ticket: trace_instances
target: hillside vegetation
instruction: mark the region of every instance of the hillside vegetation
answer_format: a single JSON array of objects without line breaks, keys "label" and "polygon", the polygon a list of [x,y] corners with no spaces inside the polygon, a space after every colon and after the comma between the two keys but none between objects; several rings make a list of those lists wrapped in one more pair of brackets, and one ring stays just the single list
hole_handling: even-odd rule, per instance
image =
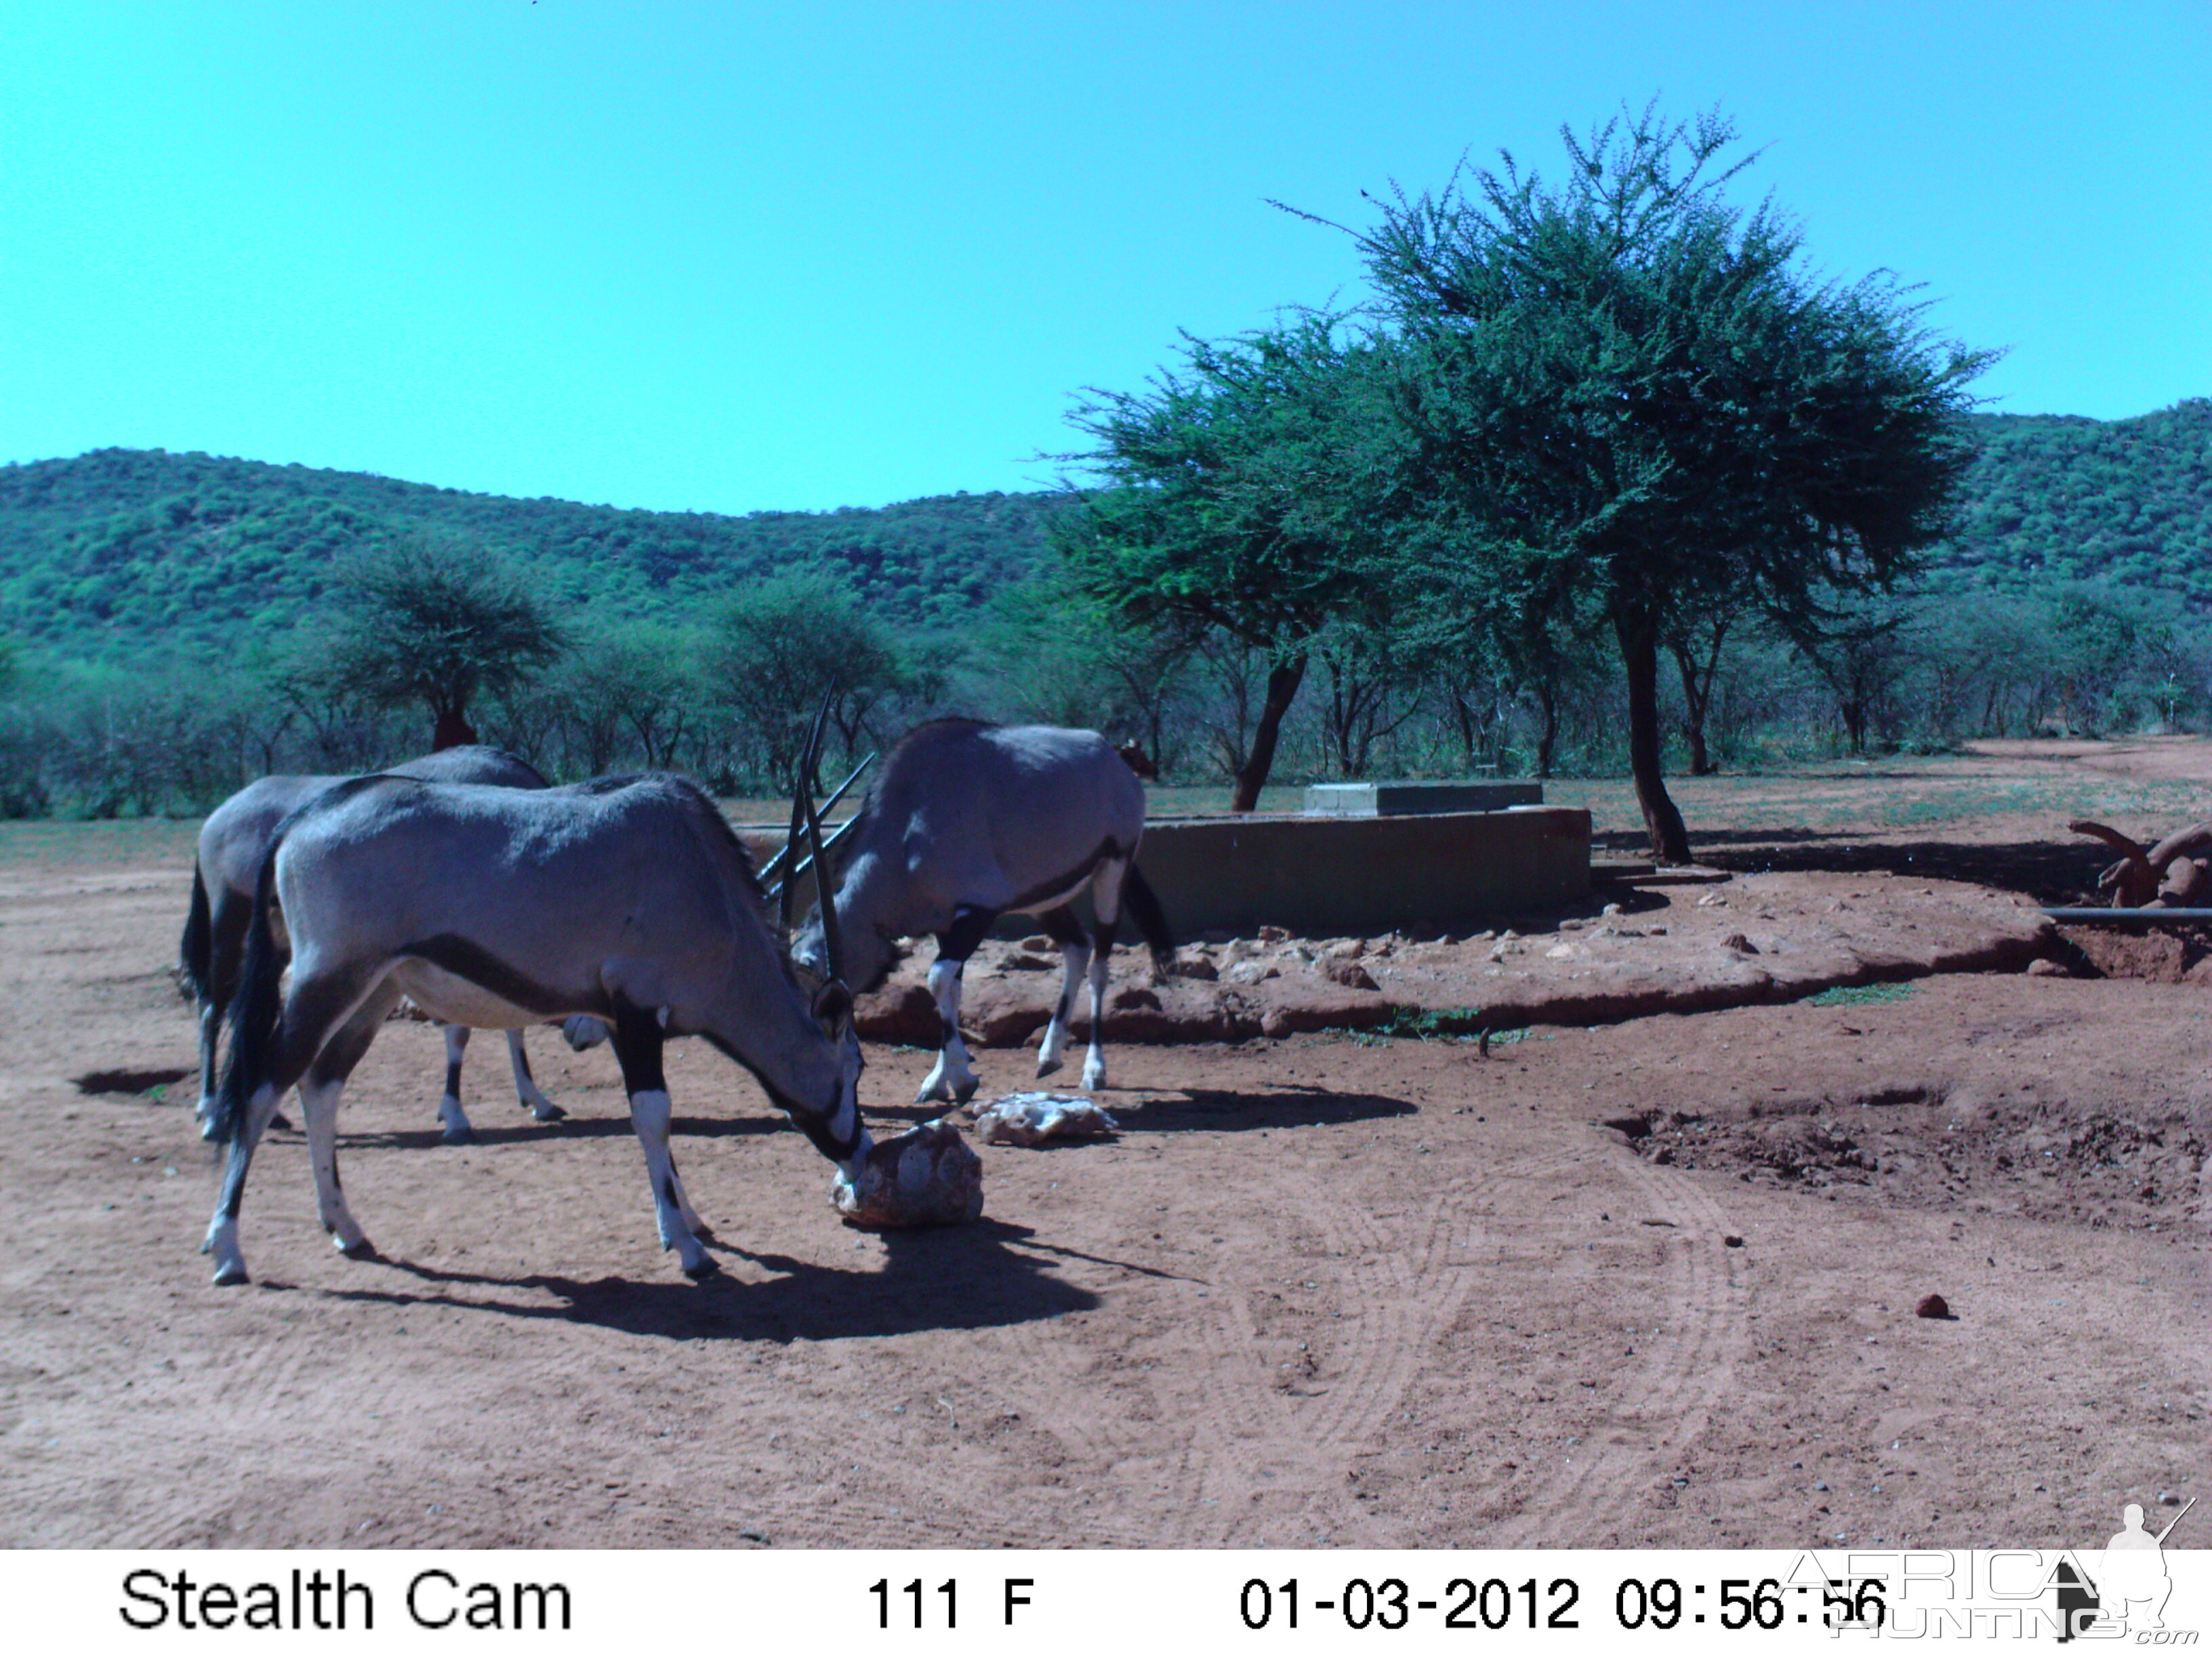
[{"label": "hillside vegetation", "polygon": [[1972,416],[1981,448],[1966,481],[1958,536],[1939,561],[1930,585],[1940,587],[1980,584],[2015,590],[2040,580],[2090,581],[2169,591],[2200,611],[2212,608],[2212,399],[2196,398],[2138,418],[2105,422],[2075,416],[1989,415]]},{"label": "hillside vegetation", "polygon": [[[1048,559],[1045,526],[1063,499],[1048,493],[962,495],[827,513],[672,514],[478,495],[360,474],[191,454],[108,449],[76,458],[0,466],[0,632],[56,659],[117,660],[155,642],[198,656],[234,645],[240,634],[284,629],[316,603],[341,552],[425,531],[477,539],[526,567],[560,609],[586,609],[597,622],[680,621],[736,586],[796,565],[821,562],[845,574],[870,612],[896,629],[932,630],[963,620],[987,597],[1040,571]],[[2212,611],[2212,398],[2120,422],[2045,416],[1973,416],[1982,449],[1967,481],[1959,537],[1936,559],[1930,586],[2022,591],[2055,580],[2092,581],[2168,592],[2197,611]]]},{"label": "hillside vegetation", "polygon": [[872,613],[904,628],[940,626],[970,611],[983,595],[1031,574],[1045,556],[1044,523],[1057,499],[1047,494],[955,495],[831,513],[670,514],[473,494],[361,474],[160,451],[111,450],[0,469],[0,630],[59,659],[103,659],[134,654],[155,639],[195,654],[234,642],[240,632],[282,629],[316,604],[340,554],[419,532],[462,536],[511,558],[562,611],[586,608],[598,623],[684,619],[736,586],[799,564],[823,562],[843,572]]}]

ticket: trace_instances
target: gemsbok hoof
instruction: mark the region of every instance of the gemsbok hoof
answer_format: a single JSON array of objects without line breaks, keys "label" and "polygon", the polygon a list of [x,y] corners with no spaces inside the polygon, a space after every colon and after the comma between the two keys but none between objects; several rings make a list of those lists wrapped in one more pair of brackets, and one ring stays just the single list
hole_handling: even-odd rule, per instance
[{"label": "gemsbok hoof", "polygon": [[975,1095],[980,1085],[980,1079],[972,1078],[956,1086],[952,1097],[957,1103],[965,1104]]},{"label": "gemsbok hoof", "polygon": [[1040,1060],[1035,1075],[1040,1079],[1050,1076],[1062,1069],[1063,1063],[1059,1058],[1048,1060]]},{"label": "gemsbok hoof", "polygon": [[340,1254],[350,1261],[374,1261],[380,1259],[380,1254],[371,1241],[364,1238],[351,1244],[334,1242]]},{"label": "gemsbok hoof", "polygon": [[220,1286],[247,1284],[251,1282],[249,1273],[242,1263],[231,1263],[219,1267],[212,1276],[212,1284]]},{"label": "gemsbok hoof", "polygon": [[456,1146],[467,1146],[474,1143],[475,1139],[472,1129],[468,1128],[456,1129],[449,1127],[442,1133],[441,1139],[445,1145]]},{"label": "gemsbok hoof", "polygon": [[532,1109],[532,1115],[534,1120],[540,1122],[555,1122],[564,1119],[568,1115],[565,1109],[549,1102],[542,1109]]},{"label": "gemsbok hoof", "polygon": [[696,1265],[685,1267],[683,1271],[696,1283],[719,1275],[721,1271],[719,1263],[711,1258]]}]

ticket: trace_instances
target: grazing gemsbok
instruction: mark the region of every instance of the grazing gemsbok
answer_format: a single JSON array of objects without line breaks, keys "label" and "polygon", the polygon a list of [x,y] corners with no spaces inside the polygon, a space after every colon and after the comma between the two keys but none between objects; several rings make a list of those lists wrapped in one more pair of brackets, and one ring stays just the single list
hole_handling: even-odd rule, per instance
[{"label": "grazing gemsbok", "polygon": [[[653,1197],[661,1241],[695,1279],[716,1271],[668,1147],[672,1112],[660,1058],[667,1037],[699,1035],[752,1072],[771,1099],[859,1186],[872,1142],[857,1109],[860,1055],[832,928],[829,975],[803,989],[765,920],[762,891],[746,854],[712,802],[687,779],[653,774],[530,792],[374,775],[344,782],[304,805],[283,825],[260,874],[241,987],[229,1014],[231,1060],[216,1103],[216,1136],[230,1148],[219,1201],[205,1241],[220,1284],[246,1279],[237,1218],[251,1156],[278,1098],[298,1083],[323,1225],[347,1255],[371,1253],[339,1187],[335,1115],[344,1082],[402,994],[437,1018],[477,1027],[512,1027],[577,1014],[608,1020]],[[292,980],[280,1003],[271,900],[290,931]]]},{"label": "grazing gemsbok", "polygon": [[[1166,973],[1175,948],[1158,902],[1133,865],[1145,822],[1145,789],[1132,769],[1097,732],[946,719],[918,726],[890,750],[843,843],[848,850],[834,909],[843,927],[850,983],[865,991],[882,982],[894,958],[894,939],[931,933],[939,945],[928,981],[939,1015],[940,1054],[915,1097],[967,1101],[979,1086],[958,1024],[965,963],[1002,914],[1034,914],[1062,948],[1064,986],[1038,1052],[1039,1077],[1059,1069],[1079,984],[1089,975],[1091,1028],[1082,1086],[1094,1090],[1106,1084],[1102,1039],[1109,957],[1125,900],[1151,948],[1157,970]],[[820,917],[811,918],[793,948],[802,963],[823,960]],[[1088,940],[1069,903],[1090,886],[1097,923]]]},{"label": "grazing gemsbok", "polygon": [[[232,795],[210,814],[199,834],[191,903],[179,952],[182,974],[195,998],[199,1028],[201,1087],[198,1114],[204,1127],[210,1119],[216,1085],[219,1023],[236,989],[257,880],[281,822],[301,805],[346,780],[340,776],[277,775],[264,777]],[[446,749],[391,769],[393,775],[542,790],[548,781],[526,763],[494,747],[471,745]],[[439,1109],[448,1143],[465,1144],[473,1133],[459,1099],[460,1066],[470,1034],[467,1026],[448,1025],[444,1030],[447,1056],[445,1086]],[[520,1030],[506,1032],[518,1098],[538,1121],[556,1121],[565,1114],[538,1089],[531,1073]],[[573,1047],[589,1047],[605,1035],[588,1023],[580,1023],[568,1033]]]}]

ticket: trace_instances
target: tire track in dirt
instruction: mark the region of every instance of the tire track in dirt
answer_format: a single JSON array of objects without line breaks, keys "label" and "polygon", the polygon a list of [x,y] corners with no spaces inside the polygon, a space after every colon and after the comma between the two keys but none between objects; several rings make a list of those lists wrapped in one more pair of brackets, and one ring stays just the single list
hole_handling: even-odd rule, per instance
[{"label": "tire track in dirt", "polygon": [[[1622,1195],[1607,1202],[1642,1207],[1650,1218],[1675,1224],[1660,1229],[1660,1261],[1650,1290],[1653,1319],[1638,1321],[1634,1370],[1619,1372],[1603,1437],[1583,1436],[1571,1466],[1562,1461],[1518,1504],[1519,1516],[1500,1525],[1493,1542],[1501,1547],[1596,1543],[1678,1470],[1708,1430],[1716,1405],[1733,1390],[1736,1364],[1749,1351],[1752,1292],[1743,1257],[1722,1243],[1728,1219],[1701,1182],[1623,1153],[1600,1164],[1605,1180]],[[1624,1294],[1641,1294],[1639,1286],[1624,1286]]]},{"label": "tire track in dirt", "polygon": [[1385,1527],[1348,1505],[1345,1492],[1356,1460],[1379,1449],[1386,1424],[1431,1361],[1439,1338],[1453,1326],[1480,1274],[1474,1243],[1488,1191],[1513,1175],[1495,1170],[1442,1182],[1420,1199],[1387,1211],[1367,1207],[1337,1182],[1310,1179],[1280,1194],[1282,1213],[1304,1216],[1318,1247],[1283,1263],[1295,1290],[1310,1288],[1308,1329],[1322,1337],[1318,1310],[1334,1304],[1335,1336],[1298,1351],[1262,1330],[1261,1304],[1279,1295],[1283,1279],[1219,1285],[1200,1310],[1185,1309],[1184,1341],[1204,1357],[1202,1364],[1164,1368],[1153,1389],[1163,1417],[1192,1425],[1181,1462],[1194,1485],[1176,1518],[1179,1543],[1197,1547],[1245,1544],[1310,1545],[1324,1532],[1333,1545],[1386,1547],[1395,1541]]}]

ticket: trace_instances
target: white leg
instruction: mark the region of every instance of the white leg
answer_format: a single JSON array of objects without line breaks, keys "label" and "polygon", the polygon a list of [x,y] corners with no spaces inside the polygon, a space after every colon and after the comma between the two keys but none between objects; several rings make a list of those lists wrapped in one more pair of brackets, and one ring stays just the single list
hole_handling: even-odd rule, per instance
[{"label": "white leg", "polygon": [[204,1133],[213,1120],[216,1095],[218,1088],[217,1060],[222,1008],[211,999],[202,1000],[198,1009],[201,1050],[201,1086],[196,1116]]},{"label": "white leg", "polygon": [[302,1080],[299,1091],[316,1185],[320,1225],[331,1235],[334,1246],[350,1257],[373,1254],[373,1247],[351,1213],[342,1188],[337,1170],[336,1124],[338,1103],[345,1085],[343,1078],[321,1082],[311,1076]]},{"label": "white leg", "polygon": [[506,1034],[519,1101],[537,1121],[556,1121],[566,1115],[565,1112],[545,1096],[535,1083],[530,1069],[524,1045],[524,1033],[519,1029],[509,1029]]},{"label": "white leg", "polygon": [[1062,943],[1064,973],[1062,990],[1047,1028],[1038,1054],[1037,1076],[1042,1078],[1060,1070],[1078,992],[1088,967],[1091,952],[1088,944],[1079,940]]},{"label": "white leg", "polygon": [[1094,956],[1089,969],[1091,1013],[1091,1025],[1089,1046],[1081,1085],[1086,1091],[1106,1087],[1106,1069],[1102,1044],[1109,960],[1103,951]]},{"label": "white leg", "polygon": [[958,1024],[963,961],[939,958],[929,970],[929,986],[939,1012],[941,1048],[938,1060],[916,1095],[917,1104],[935,1098],[964,1103],[974,1095],[981,1081],[972,1069]]},{"label": "white leg", "polygon": [[1106,1069],[1103,1048],[1106,990],[1115,928],[1118,921],[1121,886],[1128,866],[1126,862],[1109,861],[1101,866],[1093,881],[1092,896],[1098,924],[1094,938],[1095,947],[1089,969],[1091,993],[1091,1038],[1081,1085],[1086,1091],[1106,1086]]},{"label": "white leg", "polygon": [[677,1250],[684,1273],[697,1279],[717,1272],[717,1266],[695,1234],[696,1219],[676,1176],[669,1141],[672,1110],[669,1095],[663,1090],[637,1091],[629,1097],[632,1121],[642,1149],[655,1205],[659,1238],[665,1249]]},{"label": "white leg", "polygon": [[258,1089],[246,1111],[246,1121],[229,1146],[224,1178],[201,1252],[215,1259],[214,1282],[219,1285],[248,1282],[249,1275],[239,1243],[238,1218],[245,1180],[255,1147],[275,1113],[278,1092],[266,1083]]},{"label": "white leg", "polygon": [[469,1027],[447,1024],[441,1027],[447,1048],[447,1070],[444,1092],[437,1113],[446,1127],[443,1139],[449,1146],[467,1144],[473,1139],[473,1129],[462,1108],[459,1096],[461,1066],[471,1034]]}]

